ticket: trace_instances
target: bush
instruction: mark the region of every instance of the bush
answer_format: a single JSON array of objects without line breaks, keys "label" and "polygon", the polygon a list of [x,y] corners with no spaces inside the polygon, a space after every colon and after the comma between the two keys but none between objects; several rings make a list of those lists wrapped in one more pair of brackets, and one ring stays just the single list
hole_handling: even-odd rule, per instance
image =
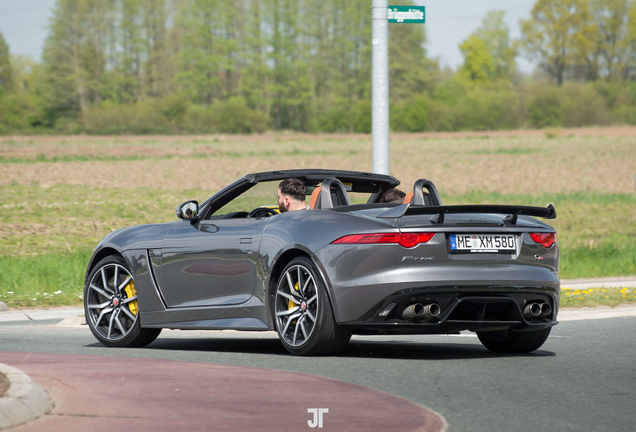
[{"label": "bush", "polygon": [[372,103],[371,99],[361,99],[356,102],[353,107],[353,128],[355,132],[362,133],[371,133],[372,127]]},{"label": "bush", "polygon": [[181,121],[188,111],[189,104],[185,97],[177,94],[173,94],[161,99],[157,100],[158,103],[157,108],[165,118],[174,123]]},{"label": "bush", "polygon": [[463,119],[462,129],[469,130],[486,130],[513,129],[522,126],[524,119],[524,110],[518,93],[513,89],[508,81],[502,80],[471,88],[467,93],[465,97],[465,101],[460,105]]},{"label": "bush", "polygon": [[609,105],[612,110],[612,118],[615,123],[632,125],[636,124],[636,82],[629,82],[629,83],[621,85],[616,92],[616,97],[612,100],[612,104]]},{"label": "bush", "polygon": [[92,134],[142,134],[157,133],[161,134],[171,132],[169,121],[160,111],[158,106],[149,101],[144,103],[126,104],[115,104],[107,101],[99,105],[93,106],[83,114],[83,126],[84,131]]},{"label": "bush", "polygon": [[564,115],[565,95],[562,88],[557,87],[540,83],[533,83],[530,87],[529,92],[530,94],[527,108],[528,114],[528,120],[531,127],[538,128],[553,127],[562,125]]},{"label": "bush", "polygon": [[433,100],[429,101],[429,120],[430,130],[446,131],[469,130],[486,130],[509,129],[521,127],[524,123],[526,112],[520,95],[507,79],[476,85],[464,80],[460,77],[455,77],[452,83],[442,85],[440,91],[433,92]]},{"label": "bush", "polygon": [[413,132],[430,131],[430,113],[431,99],[426,95],[418,95],[402,102],[391,108],[391,113],[390,118],[391,128],[396,131]]},{"label": "bush", "polygon": [[33,96],[27,93],[3,93],[0,96],[0,133],[8,133],[18,131],[32,131],[35,127],[45,126],[44,116],[42,111],[35,102]]},{"label": "bush", "polygon": [[598,125],[607,125],[611,123],[611,113],[608,107],[613,97],[610,87],[605,87],[605,99],[592,83],[583,84],[566,82],[562,87],[538,83],[534,83],[530,86],[528,108],[530,126],[539,128],[564,126],[565,127],[576,127]]},{"label": "bush", "polygon": [[318,102],[314,112],[312,130],[319,132],[325,132],[329,133],[338,132],[351,132],[354,128],[354,114],[352,110],[352,104],[350,100],[343,98],[327,98]]},{"label": "bush", "polygon": [[247,134],[256,132],[261,133],[265,131],[269,128],[270,121],[266,114],[262,112],[248,107],[244,98],[240,97],[232,97],[225,101],[217,102],[211,106],[211,110],[214,123],[218,132],[227,133],[243,133]]},{"label": "bush", "polygon": [[596,126],[606,125],[610,124],[610,113],[607,102],[595,89],[592,83],[583,84],[573,83],[566,83],[564,86],[565,97],[563,105],[563,126],[567,127]]},{"label": "bush", "polygon": [[244,133],[263,132],[268,129],[269,120],[266,114],[248,107],[242,97],[234,97],[224,101],[219,101],[209,107],[201,107],[189,104],[182,96],[172,95],[165,98],[148,100],[143,102],[132,104],[116,104],[108,101],[96,106],[91,107],[83,116],[83,131],[96,134],[148,134],[153,133],[160,134],[186,132],[193,133]]}]

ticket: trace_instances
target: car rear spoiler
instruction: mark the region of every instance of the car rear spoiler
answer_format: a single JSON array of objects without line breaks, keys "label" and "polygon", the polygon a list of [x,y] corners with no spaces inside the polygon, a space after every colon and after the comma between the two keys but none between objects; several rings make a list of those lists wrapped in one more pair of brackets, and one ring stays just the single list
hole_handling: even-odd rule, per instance
[{"label": "car rear spoiler", "polygon": [[549,219],[555,219],[557,215],[556,210],[553,204],[549,204],[546,208],[530,206],[504,205],[461,205],[439,206],[414,206],[410,204],[404,204],[383,212],[376,217],[381,218],[400,218],[404,216],[415,215],[436,214],[440,215],[436,223],[443,223],[446,214],[475,213],[485,213],[506,214],[510,215],[505,220],[515,225],[519,215],[538,217]]}]

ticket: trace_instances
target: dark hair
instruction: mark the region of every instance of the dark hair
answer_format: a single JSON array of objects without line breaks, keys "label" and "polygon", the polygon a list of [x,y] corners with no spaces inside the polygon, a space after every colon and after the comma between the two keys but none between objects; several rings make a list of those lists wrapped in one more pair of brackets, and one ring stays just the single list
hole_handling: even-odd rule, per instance
[{"label": "dark hair", "polygon": [[279,184],[279,188],[282,194],[288,195],[297,200],[305,202],[306,196],[306,187],[304,183],[300,180],[296,178],[289,178],[284,180]]},{"label": "dark hair", "polygon": [[402,203],[406,195],[403,191],[395,188],[391,188],[384,192],[383,194],[377,202],[380,203]]}]

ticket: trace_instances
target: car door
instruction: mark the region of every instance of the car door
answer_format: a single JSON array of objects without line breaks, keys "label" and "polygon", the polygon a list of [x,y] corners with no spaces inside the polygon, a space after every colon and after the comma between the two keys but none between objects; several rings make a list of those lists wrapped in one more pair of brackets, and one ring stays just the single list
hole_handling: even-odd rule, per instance
[{"label": "car door", "polygon": [[248,300],[252,295],[257,274],[258,261],[257,257],[263,231],[269,218],[242,218],[232,219],[201,220],[197,224],[185,220],[175,224],[166,235],[161,252],[161,273],[158,278],[163,297],[168,307],[187,307],[240,304]]}]

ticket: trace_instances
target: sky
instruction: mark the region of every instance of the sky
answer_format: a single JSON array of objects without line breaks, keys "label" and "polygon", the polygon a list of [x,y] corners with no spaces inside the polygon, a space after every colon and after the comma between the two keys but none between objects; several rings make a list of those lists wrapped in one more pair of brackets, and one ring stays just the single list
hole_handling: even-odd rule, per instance
[{"label": "sky", "polygon": [[[426,7],[426,29],[428,40],[426,47],[430,57],[439,59],[442,66],[448,66],[455,69],[463,63],[463,58],[457,46],[479,27],[487,12],[495,10],[502,10],[506,12],[505,19],[510,29],[512,39],[520,37],[520,20],[529,18],[531,10],[537,0],[415,0],[415,4]],[[40,62],[43,45],[47,35],[47,28],[52,9],[56,0],[0,0],[0,30],[8,44],[11,53],[30,56]],[[521,72],[531,73],[534,68],[532,63],[521,57],[517,59]],[[389,0],[389,4],[400,5],[399,0]]]}]

